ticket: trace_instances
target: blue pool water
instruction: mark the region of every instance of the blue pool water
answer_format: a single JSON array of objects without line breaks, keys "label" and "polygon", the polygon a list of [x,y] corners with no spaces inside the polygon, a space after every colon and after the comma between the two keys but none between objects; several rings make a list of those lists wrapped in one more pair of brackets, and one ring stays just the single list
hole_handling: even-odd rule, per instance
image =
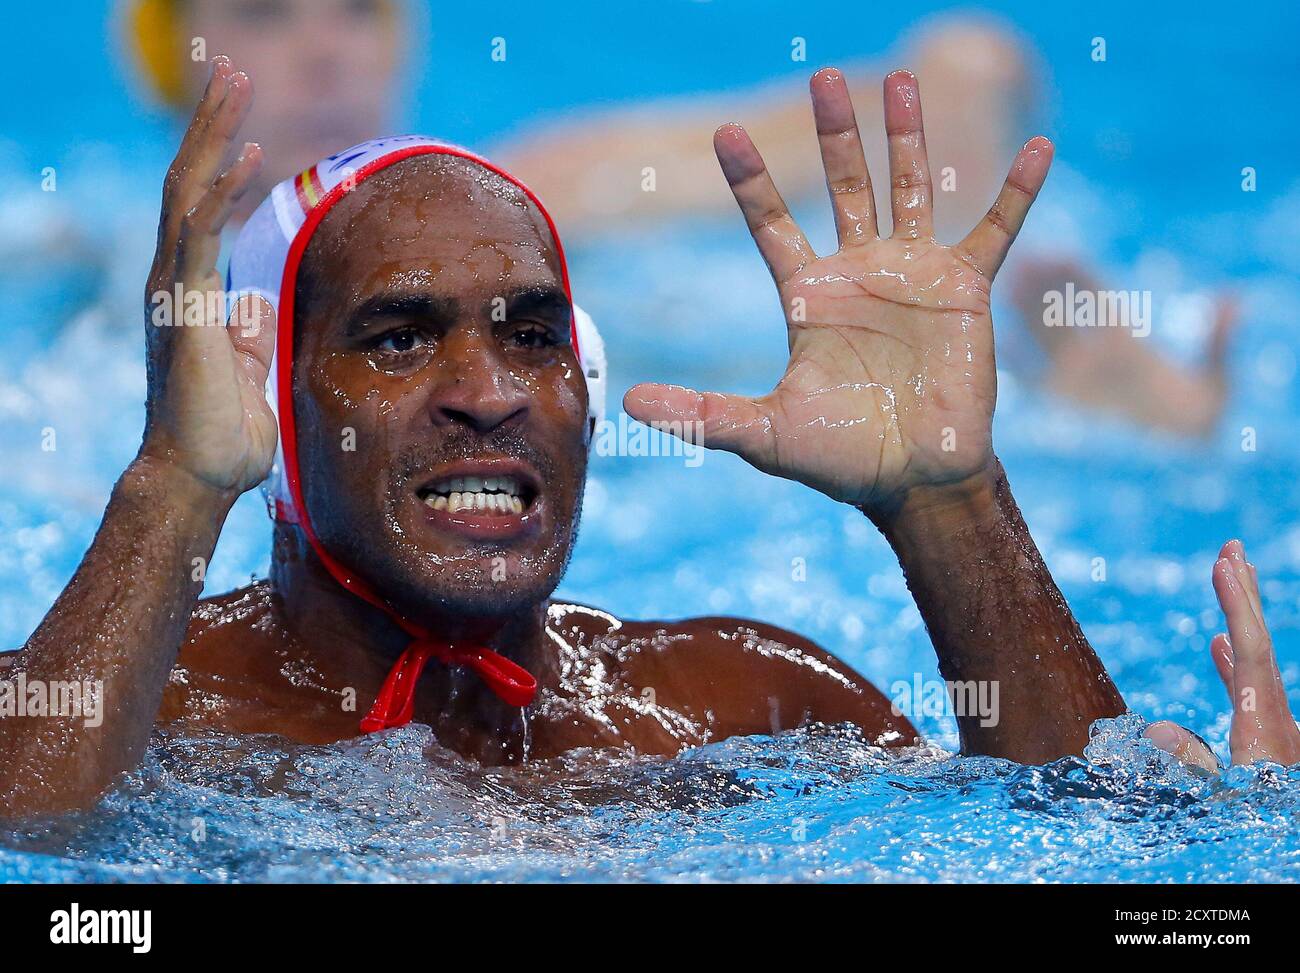
[{"label": "blue pool water", "polygon": [[[1032,530],[1066,596],[1136,715],[1099,725],[1086,757],[1035,768],[959,756],[950,716],[917,718],[933,748],[903,757],[883,755],[838,728],[723,741],[664,761],[581,754],[515,771],[476,768],[441,750],[421,726],[329,747],[295,747],[277,739],[160,733],[144,765],[89,814],[0,833],[0,880],[721,880],[1278,881],[1300,876],[1300,771],[1266,766],[1197,779],[1141,740],[1142,719],[1177,719],[1226,754],[1225,700],[1206,650],[1220,623],[1208,580],[1213,555],[1224,538],[1242,536],[1258,565],[1284,676],[1300,706],[1300,508],[1297,502],[1300,323],[1292,293],[1300,264],[1300,137],[1291,123],[1300,72],[1288,47],[1296,20],[1283,4],[1200,24],[1112,3],[1060,15],[1029,3],[1000,5],[1044,50],[1059,94],[1047,130],[1061,145],[1054,204],[1080,214],[1098,262],[1167,296],[1232,286],[1245,309],[1233,357],[1234,398],[1219,431],[1207,444],[1176,443],[1118,422],[1081,414],[1005,372],[994,440]],[[110,487],[138,443],[143,382],[135,301],[147,265],[166,131],[75,57],[52,65],[17,52],[0,71],[34,71],[48,98],[86,111],[55,113],[24,102],[5,123],[0,169],[10,190],[0,202],[0,457],[0,645],[18,647],[66,581],[93,533]],[[938,676],[931,647],[889,549],[861,516],[791,483],[764,477],[730,456],[712,454],[696,469],[675,458],[595,458],[578,550],[560,594],[636,618],[728,613],[758,617],[808,634],[881,685]],[[535,5],[496,4],[549,50],[494,77],[458,43],[499,29],[470,15],[435,23],[435,57],[420,70],[413,125],[475,143],[511,128],[530,113],[563,110],[594,99],[613,100],[762,80],[790,71],[761,51],[804,33],[818,62],[880,51],[906,22],[886,10],[860,42],[833,28],[833,3],[803,4],[797,19],[771,3],[668,4],[678,41],[654,42],[633,18],[540,19]],[[737,220],[701,221],[573,245],[574,287],[607,333],[615,397],[640,378],[763,392],[784,365],[781,319],[764,270]],[[257,497],[248,496],[231,517],[207,581],[210,592],[226,590],[266,570],[268,530]],[[104,25],[93,17],[63,41],[93,61]],[[94,293],[109,293],[122,315],[67,323]],[[830,238],[821,200],[800,204],[815,244]],[[47,163],[61,170],[57,198],[23,189]],[[1197,338],[1158,323],[1152,339],[1188,356]],[[1085,57],[1089,37],[1106,34],[1113,57],[1104,75]],[[483,112],[448,93],[454,83],[478,86]],[[1239,171],[1249,164],[1260,171],[1260,191],[1241,193]],[[741,7],[766,18],[737,31]],[[1258,449],[1242,450],[1242,428],[1254,428]],[[1018,340],[1003,310],[1004,352]],[[792,559],[806,561],[807,580],[792,580]],[[1091,580],[1096,557],[1106,559],[1106,581]],[[42,246],[66,231],[76,247]],[[57,434],[57,450],[40,449],[47,429]]]}]

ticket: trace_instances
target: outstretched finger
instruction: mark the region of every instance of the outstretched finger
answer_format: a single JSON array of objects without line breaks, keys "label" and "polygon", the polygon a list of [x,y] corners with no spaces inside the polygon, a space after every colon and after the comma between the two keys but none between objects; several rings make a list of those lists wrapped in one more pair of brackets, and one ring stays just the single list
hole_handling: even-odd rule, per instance
[{"label": "outstretched finger", "polygon": [[1221,550],[1220,556],[1228,559],[1232,565],[1253,612],[1262,627],[1264,627],[1264,616],[1256,569],[1247,559],[1243,544],[1240,540],[1234,539],[1227,542]]},{"label": "outstretched finger", "polygon": [[236,206],[254,180],[261,167],[263,158],[261,148],[255,143],[246,143],[240,155],[230,167],[220,174],[183,218],[177,243],[178,251],[177,276],[184,283],[206,275],[214,269],[220,253],[221,233]]},{"label": "outstretched finger", "polygon": [[996,200],[986,215],[957,247],[958,252],[990,280],[995,276],[1043,184],[1052,161],[1054,150],[1052,143],[1044,137],[1036,136],[1023,146],[1013,163],[1009,174]]},{"label": "outstretched finger", "polygon": [[235,72],[230,58],[224,55],[218,55],[212,58],[208,81],[183,136],[174,159],[174,167],[186,168],[192,155],[228,93],[231,79]]},{"label": "outstretched finger", "polygon": [[733,452],[762,469],[767,458],[763,451],[769,440],[770,414],[761,402],[741,396],[710,392],[702,392],[679,386],[643,382],[631,388],[624,397],[624,410],[636,420],[695,445]]},{"label": "outstretched finger", "polygon": [[834,212],[839,244],[843,247],[875,238],[878,233],[874,196],[870,176],[848,87],[843,76],[836,68],[826,68],[814,74],[809,82],[817,132],[825,174]]},{"label": "outstretched finger", "polygon": [[815,257],[813,250],[789,212],[788,208],[774,184],[760,155],[747,134],[739,125],[729,124],[719,128],[714,134],[714,146],[719,162],[759,250],[778,285],[784,284]]},{"label": "outstretched finger", "polygon": [[217,175],[230,147],[252,104],[252,82],[245,73],[234,71],[227,58],[214,59],[213,73],[206,92],[169,170],[164,195],[164,228],[170,216],[177,219],[193,207]]},{"label": "outstretched finger", "polygon": [[933,237],[933,212],[932,189],[917,80],[911,72],[900,70],[889,73],[884,82],[884,117],[888,146],[894,238],[929,239]]}]

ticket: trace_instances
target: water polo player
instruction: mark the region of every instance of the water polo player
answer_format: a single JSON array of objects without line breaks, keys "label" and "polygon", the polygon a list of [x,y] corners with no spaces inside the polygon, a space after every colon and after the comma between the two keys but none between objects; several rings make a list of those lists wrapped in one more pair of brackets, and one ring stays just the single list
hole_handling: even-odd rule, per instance
[{"label": "water polo player", "polygon": [[[158,253],[147,287],[148,416],[141,450],[118,482],[98,533],[79,570],[11,666],[33,680],[79,678],[104,686],[100,727],[70,719],[0,720],[0,808],[14,815],[87,806],[142,755],[155,722],[189,721],[236,733],[275,733],[311,744],[420,721],[447,747],[490,765],[552,756],[577,747],[624,747],[656,755],[736,734],[768,733],[810,722],[851,723],[882,746],[915,744],[916,730],[861,675],[797,635],[742,618],[639,623],[552,599],[576,540],[591,435],[605,376],[594,326],[575,310],[559,235],[540,203],[519,181],[469,152],[421,137],[378,140],[335,155],[277,188],[247,223],[232,254],[228,285],[241,302],[232,324],[209,307],[206,326],[157,326],[153,294],[227,291],[216,269],[222,227],[262,163],[251,143],[223,169],[252,96],[250,80],[220,58],[165,184]],[[818,257],[794,223],[743,130],[725,125],[714,137],[721,165],[777,286],[789,323],[790,365],[772,393],[756,399],[647,384],[632,388],[624,406],[637,420],[702,423],[704,442],[860,509],[896,550],[948,680],[998,685],[999,718],[958,717],[964,751],[1038,762],[1083,750],[1092,721],[1122,712],[1123,702],[1051,579],[1015,504],[990,440],[996,385],[988,289],[1049,168],[1052,146],[1041,137],[1025,144],[988,216],[955,247],[932,240],[931,193],[916,80],[896,71],[884,83],[894,233],[880,238],[869,178],[843,77],[830,69],[813,76],[813,106],[841,249]],[[200,602],[202,572],[234,499],[268,479],[275,539],[269,580]]]}]

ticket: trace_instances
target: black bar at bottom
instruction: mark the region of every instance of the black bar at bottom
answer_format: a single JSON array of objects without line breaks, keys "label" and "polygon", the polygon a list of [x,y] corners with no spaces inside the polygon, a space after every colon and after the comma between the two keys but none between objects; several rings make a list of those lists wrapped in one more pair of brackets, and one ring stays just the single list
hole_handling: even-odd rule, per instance
[{"label": "black bar at bottom", "polygon": [[[1292,886],[0,886],[5,943],[20,956],[32,951],[95,953],[127,960],[197,957],[205,962],[282,957],[297,962],[389,964],[413,950],[431,961],[465,962],[464,950],[479,951],[483,960],[568,959],[591,966],[599,953],[610,963],[640,952],[666,960],[683,947],[683,936],[702,943],[692,958],[712,953],[733,962],[756,951],[767,961],[791,949],[792,962],[836,944],[870,959],[892,954],[926,961],[1177,947],[1211,952],[1288,943],[1296,897]],[[435,951],[451,947],[461,959]]]}]

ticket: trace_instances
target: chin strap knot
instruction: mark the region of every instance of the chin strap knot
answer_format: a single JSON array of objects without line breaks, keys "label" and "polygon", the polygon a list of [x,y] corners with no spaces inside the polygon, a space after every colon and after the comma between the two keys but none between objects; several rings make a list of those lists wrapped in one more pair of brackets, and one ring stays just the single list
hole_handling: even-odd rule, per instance
[{"label": "chin strap knot", "polygon": [[502,701],[512,706],[523,707],[529,705],[535,697],[537,685],[535,678],[525,669],[501,655],[487,648],[462,648],[452,644],[429,638],[416,637],[410,642],[385,679],[378,696],[370,711],[360,722],[361,732],[368,733],[405,725],[412,720],[415,689],[422,671],[431,657],[448,666],[467,666],[474,670],[482,680]]}]

